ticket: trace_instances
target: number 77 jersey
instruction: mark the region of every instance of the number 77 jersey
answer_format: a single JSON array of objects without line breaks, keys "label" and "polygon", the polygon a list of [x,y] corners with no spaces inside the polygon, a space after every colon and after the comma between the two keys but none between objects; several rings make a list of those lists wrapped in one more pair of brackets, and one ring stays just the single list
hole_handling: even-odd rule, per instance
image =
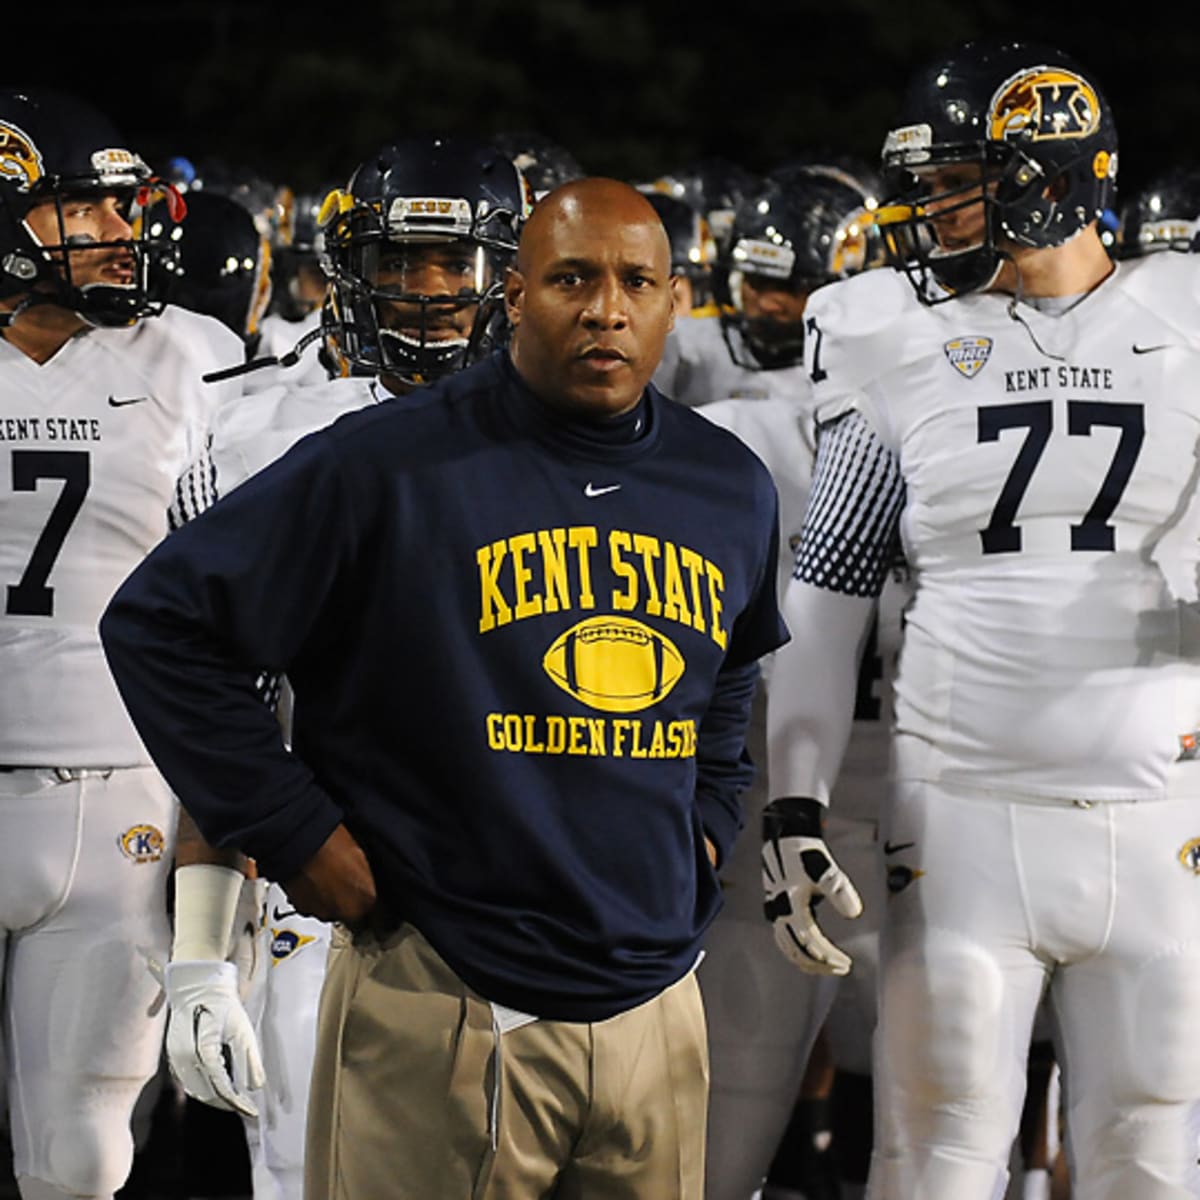
[{"label": "number 77 jersey", "polygon": [[[1081,300],[1050,301],[1040,309],[999,294],[968,295],[932,308],[921,306],[899,274],[876,271],[817,292],[808,309],[808,366],[816,387],[819,423],[829,431],[852,409],[866,418],[865,436],[887,448],[904,484],[898,531],[917,586],[907,617],[896,687],[896,775],[1020,794],[1086,800],[1144,799],[1162,795],[1172,763],[1192,757],[1200,724],[1200,627],[1194,603],[1200,512],[1196,499],[1200,438],[1200,257],[1163,253],[1123,265]],[[839,590],[838,577],[802,548],[798,573],[818,586]],[[825,490],[847,509],[869,503],[833,466]]]},{"label": "number 77 jersey", "polygon": [[127,716],[108,671],[96,633],[99,617],[117,586],[166,533],[171,522],[185,519],[215,499],[215,483],[205,459],[211,415],[233,385],[204,385],[201,374],[241,360],[241,342],[216,320],[169,308],[160,316],[120,329],[92,329],[71,339],[45,363],[38,364],[3,339],[0,347],[0,765],[121,768],[150,762]]}]

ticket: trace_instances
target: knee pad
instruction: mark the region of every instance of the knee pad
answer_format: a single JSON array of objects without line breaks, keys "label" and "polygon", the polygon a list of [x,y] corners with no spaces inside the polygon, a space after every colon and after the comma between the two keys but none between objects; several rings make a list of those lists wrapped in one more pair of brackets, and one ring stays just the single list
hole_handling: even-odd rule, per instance
[{"label": "knee pad", "polygon": [[76,1200],[66,1193],[45,1181],[28,1176],[22,1176],[17,1178],[18,1190],[22,1200]]},{"label": "knee pad", "polygon": [[56,1120],[44,1136],[43,1179],[24,1175],[18,1179],[22,1200],[56,1200],[60,1197],[111,1197],[125,1182],[132,1168],[133,1144],[126,1107],[118,1112],[112,1112],[107,1119],[98,1119],[95,1114],[87,1121]]},{"label": "knee pad", "polygon": [[1004,981],[998,965],[984,949],[958,933],[927,929],[919,942],[890,957],[883,969],[881,1023],[882,1046],[893,1082],[925,1105],[951,1104],[1008,1091],[1010,1066],[1002,1061],[1002,1048],[1009,1033],[1003,1027]]},{"label": "knee pad", "polygon": [[1119,1098],[1127,1086],[1130,1100],[1185,1105],[1200,1096],[1200,1040],[1195,1036],[1196,999],[1200,994],[1200,946],[1188,945],[1174,953],[1161,956],[1142,967],[1136,975],[1133,1011],[1128,1014],[1130,1079],[1115,1081]]}]

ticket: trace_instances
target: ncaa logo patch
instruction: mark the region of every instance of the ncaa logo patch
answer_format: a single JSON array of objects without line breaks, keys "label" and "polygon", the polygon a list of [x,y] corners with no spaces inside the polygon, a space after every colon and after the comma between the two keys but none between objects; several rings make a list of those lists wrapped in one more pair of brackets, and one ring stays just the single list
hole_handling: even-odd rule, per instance
[{"label": "ncaa logo patch", "polygon": [[972,379],[983,369],[990,357],[993,344],[992,338],[980,336],[968,336],[954,339],[944,344],[944,352],[951,365],[965,378]]},{"label": "ncaa logo patch", "polygon": [[0,121],[0,178],[16,184],[18,190],[25,192],[44,175],[44,169],[42,156],[30,137],[18,127],[8,122]]},{"label": "ncaa logo patch", "polygon": [[681,653],[668,637],[635,619],[613,616],[599,616],[586,619],[560,635],[548,649],[541,664],[549,677],[565,692],[592,708],[609,713],[628,713],[641,711],[665,697],[683,675],[685,663]]},{"label": "ncaa logo patch", "polygon": [[138,824],[121,833],[117,839],[118,846],[124,856],[136,863],[158,862],[162,857],[165,849],[165,839],[161,830],[151,824]]},{"label": "ncaa logo patch", "polygon": [[289,958],[305,946],[315,941],[315,937],[298,933],[289,929],[273,930],[270,948],[271,963],[272,967]]},{"label": "ncaa logo patch", "polygon": [[1200,838],[1194,838],[1187,841],[1177,854],[1178,861],[1188,870],[1195,875],[1200,875]]}]

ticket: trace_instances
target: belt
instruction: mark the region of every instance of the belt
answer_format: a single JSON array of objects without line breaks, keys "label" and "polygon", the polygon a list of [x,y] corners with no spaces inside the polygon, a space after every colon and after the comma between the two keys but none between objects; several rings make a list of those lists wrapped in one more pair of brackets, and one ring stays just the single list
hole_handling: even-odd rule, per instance
[{"label": "belt", "polygon": [[53,768],[37,766],[17,765],[0,765],[0,773],[11,773],[19,771],[51,771],[61,782],[68,782],[90,777],[97,777],[108,778],[113,772],[115,768],[110,767],[102,768],[71,768],[57,767]]}]

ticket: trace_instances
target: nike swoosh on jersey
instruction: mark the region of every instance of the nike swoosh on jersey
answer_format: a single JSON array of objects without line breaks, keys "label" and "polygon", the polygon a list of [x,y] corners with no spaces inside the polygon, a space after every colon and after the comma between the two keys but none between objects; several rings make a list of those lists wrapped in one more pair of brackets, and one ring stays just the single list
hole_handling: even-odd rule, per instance
[{"label": "nike swoosh on jersey", "polygon": [[883,849],[885,856],[889,856],[898,853],[915,845],[915,842],[911,842],[893,844],[889,842],[885,842]]},{"label": "nike swoosh on jersey", "polygon": [[584,491],[584,495],[589,498],[593,498],[613,492],[620,489],[622,485],[618,484],[600,487],[596,487],[589,481],[585,486]]},{"label": "nike swoosh on jersey", "polygon": [[276,921],[282,921],[291,916],[298,915],[298,911],[294,908],[282,910],[277,906],[273,907],[273,919]]},{"label": "nike swoosh on jersey", "polygon": [[1146,354],[1164,350],[1171,347],[1165,344],[1146,346],[1140,346],[1134,343],[1131,348],[1134,354]]},{"label": "nike swoosh on jersey", "polygon": [[109,394],[108,400],[108,404],[114,408],[118,408],[143,402],[149,400],[149,396],[143,395],[130,398],[118,399]]}]

